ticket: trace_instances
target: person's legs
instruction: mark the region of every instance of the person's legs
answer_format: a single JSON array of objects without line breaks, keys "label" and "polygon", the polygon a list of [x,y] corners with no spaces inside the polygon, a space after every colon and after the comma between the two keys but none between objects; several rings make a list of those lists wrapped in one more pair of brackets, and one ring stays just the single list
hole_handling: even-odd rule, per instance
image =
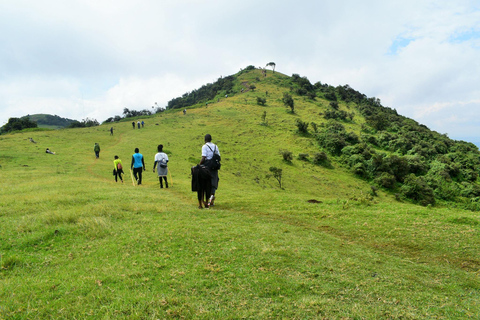
[{"label": "person's legs", "polygon": [[165,179],[165,185],[167,189],[168,187],[168,185],[167,176],[163,176],[164,181]]},{"label": "person's legs", "polygon": [[160,188],[163,188],[162,177],[160,176],[159,178]]},{"label": "person's legs", "polygon": [[133,168],[133,174],[136,181],[138,182],[138,168]]},{"label": "person's legs", "polygon": [[217,170],[213,170],[211,173],[211,190],[209,199],[208,204],[209,206],[213,206],[214,204],[216,189],[217,191],[219,179]]},{"label": "person's legs", "polygon": [[115,175],[114,176],[115,178],[115,182],[119,182],[117,181],[118,171],[115,171]]}]

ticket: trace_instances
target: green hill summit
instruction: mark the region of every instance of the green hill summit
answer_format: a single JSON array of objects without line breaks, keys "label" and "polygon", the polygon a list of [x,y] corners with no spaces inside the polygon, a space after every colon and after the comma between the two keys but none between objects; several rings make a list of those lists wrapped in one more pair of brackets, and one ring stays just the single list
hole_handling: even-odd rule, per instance
[{"label": "green hill summit", "polygon": [[[280,126],[293,134],[288,137],[294,141],[298,139],[306,140],[317,146],[316,150],[292,155],[289,150],[284,150],[283,156],[287,164],[294,156],[302,161],[327,166],[334,164],[349,170],[353,175],[371,184],[373,188],[379,187],[424,205],[434,204],[438,201],[457,201],[472,209],[480,209],[480,187],[477,181],[480,168],[480,154],[477,147],[471,143],[453,140],[444,134],[440,134],[413,120],[398,114],[395,109],[384,107],[378,98],[370,98],[347,85],[334,87],[320,82],[313,84],[305,77],[295,74],[289,77],[277,72],[256,69],[251,65],[237,74],[219,79],[215,83],[205,85],[198,89],[172,100],[168,104],[169,109],[196,107],[213,104],[222,101],[226,104],[245,108],[245,118],[259,112],[258,121],[273,130],[281,128],[273,120],[282,117],[282,121],[291,124]],[[250,109],[251,105],[256,105],[256,109]]]}]

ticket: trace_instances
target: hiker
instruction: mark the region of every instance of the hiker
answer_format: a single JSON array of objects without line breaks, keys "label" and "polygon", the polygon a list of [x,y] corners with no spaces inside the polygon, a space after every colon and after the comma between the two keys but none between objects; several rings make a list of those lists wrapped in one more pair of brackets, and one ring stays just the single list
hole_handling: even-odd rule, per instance
[{"label": "hiker", "polygon": [[142,171],[145,171],[145,166],[144,159],[143,155],[139,153],[139,149],[135,147],[135,152],[132,156],[131,165],[131,169],[133,169],[133,171],[134,177],[137,182],[138,185],[141,185],[142,181]]},{"label": "hiker", "polygon": [[110,135],[113,135],[114,128],[112,126],[110,129]]},{"label": "hiker", "polygon": [[123,168],[122,162],[116,154],[114,157],[114,162],[113,160],[114,166],[113,173],[115,177],[115,182],[118,182],[117,177],[119,177],[122,183],[124,182],[122,177],[122,173],[124,173]]},{"label": "hiker", "polygon": [[49,148],[46,148],[46,153],[53,154],[55,155],[56,153],[52,151],[49,150]]},{"label": "hiker", "polygon": [[212,159],[215,153],[220,158],[220,153],[218,149],[217,145],[211,142],[212,138],[210,134],[206,134],[204,139],[205,143],[202,147],[202,156],[199,164],[201,165],[203,164],[209,169],[211,176],[211,189],[210,196],[208,202],[208,207],[213,206],[215,199],[215,194],[218,187],[219,178],[218,175],[218,168],[212,167],[213,162]]},{"label": "hiker", "polygon": [[169,160],[167,154],[163,152],[163,145],[159,144],[157,148],[158,153],[155,156],[154,160],[155,160],[153,168],[153,172],[155,172],[155,168],[158,162],[158,164],[157,173],[159,178],[160,188],[163,188],[162,177],[165,182],[165,185],[167,189],[168,187],[168,183],[167,179],[168,169],[167,164]]},{"label": "hiker", "polygon": [[141,125],[139,120],[138,122],[137,120],[137,125],[139,130],[140,129],[140,125]]},{"label": "hiker", "polygon": [[135,123],[136,122],[132,121],[132,126],[134,130],[135,128]]},{"label": "hiker", "polygon": [[99,144],[97,143],[95,143],[94,147],[94,151],[97,159],[99,158],[100,148]]},{"label": "hiker", "polygon": [[145,123],[142,119],[141,126],[142,124],[142,128],[143,128]]},{"label": "hiker", "polygon": [[183,111],[183,114],[186,115],[187,109],[186,111],[186,107]]}]

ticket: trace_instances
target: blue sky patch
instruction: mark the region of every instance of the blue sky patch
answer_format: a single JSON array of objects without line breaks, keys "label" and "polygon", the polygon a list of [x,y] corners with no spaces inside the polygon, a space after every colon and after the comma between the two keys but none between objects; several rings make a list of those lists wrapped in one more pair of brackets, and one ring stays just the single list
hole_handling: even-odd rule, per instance
[{"label": "blue sky patch", "polygon": [[471,29],[464,32],[460,32],[455,34],[450,37],[449,41],[453,43],[458,43],[467,42],[467,41],[480,39],[480,31],[472,29]]},{"label": "blue sky patch", "polygon": [[403,48],[407,47],[414,39],[412,38],[397,37],[393,42],[389,48],[387,54],[391,55],[395,55]]}]

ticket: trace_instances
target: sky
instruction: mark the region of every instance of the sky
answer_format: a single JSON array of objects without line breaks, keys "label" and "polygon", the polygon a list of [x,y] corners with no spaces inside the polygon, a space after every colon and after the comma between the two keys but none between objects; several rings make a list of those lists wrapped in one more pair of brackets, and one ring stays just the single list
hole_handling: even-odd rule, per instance
[{"label": "sky", "polygon": [[320,82],[335,86],[346,84],[369,97],[379,98],[384,106],[396,109],[399,113],[451,138],[480,143],[480,0],[321,0],[245,0],[241,1],[199,0],[34,0],[0,0],[0,127],[10,118],[39,113],[46,113],[77,120],[92,118],[102,122],[111,117],[122,114],[124,108],[140,110],[166,106],[171,99],[215,81],[220,77],[231,75],[250,65],[261,67],[272,61],[276,64],[276,70],[287,75],[298,74],[313,83]]}]

